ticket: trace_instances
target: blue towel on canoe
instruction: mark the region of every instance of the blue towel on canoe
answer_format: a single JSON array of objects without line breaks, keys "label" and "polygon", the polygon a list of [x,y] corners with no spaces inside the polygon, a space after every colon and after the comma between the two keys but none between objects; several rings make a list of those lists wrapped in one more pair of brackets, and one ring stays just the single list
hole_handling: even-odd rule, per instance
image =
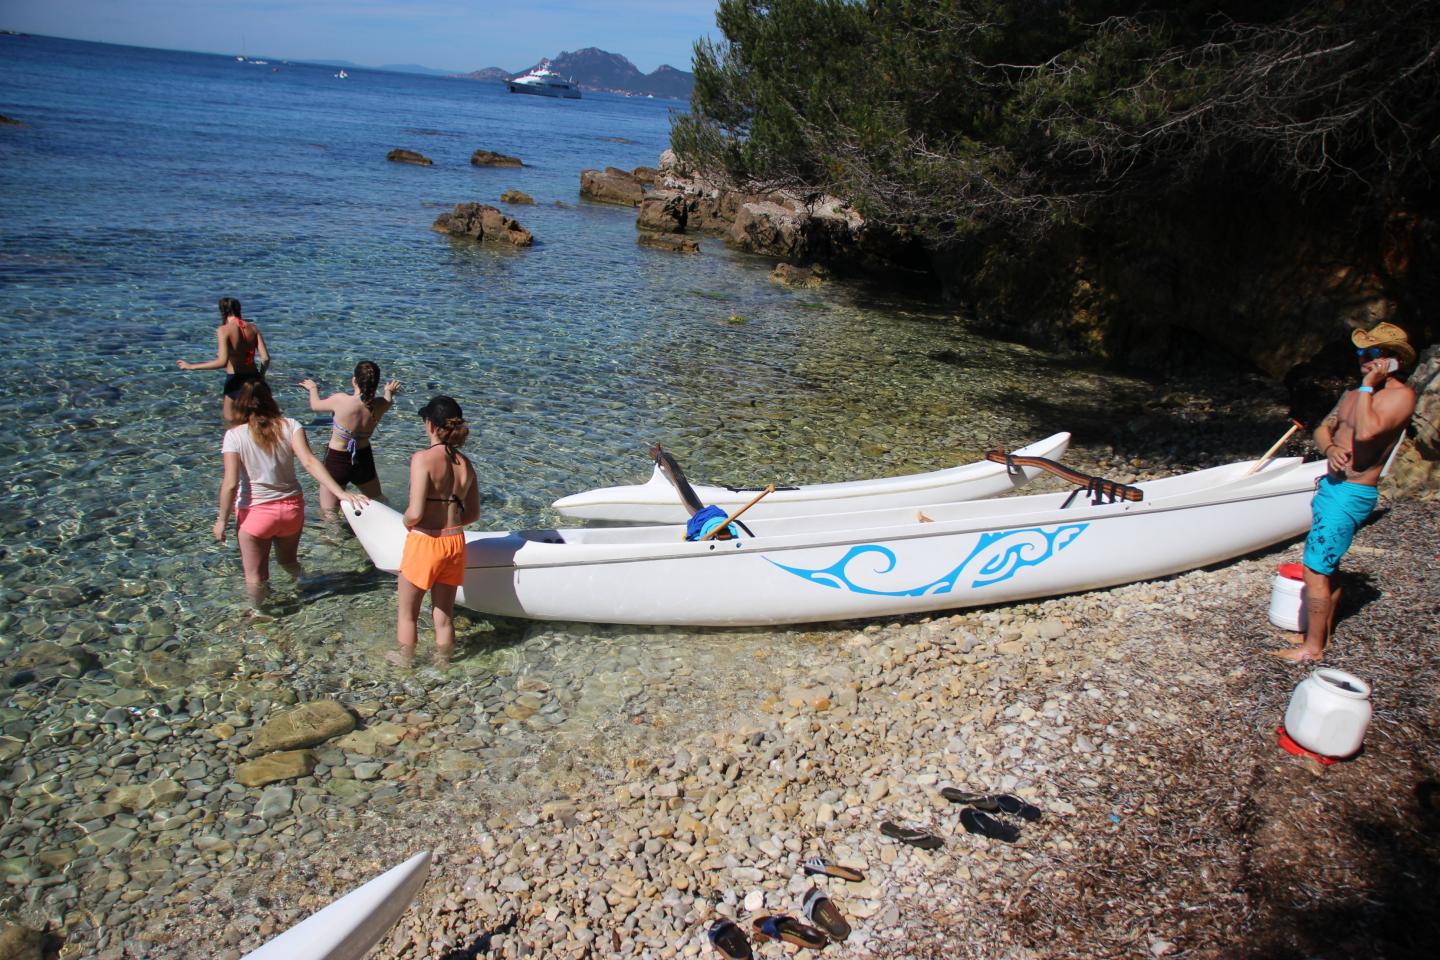
[{"label": "blue towel on canoe", "polygon": [[[687,523],[686,541],[694,541],[699,540],[722,523],[728,515],[724,509],[714,505],[708,505],[693,515]],[[731,537],[738,538],[740,534],[734,523],[728,525],[728,530]]]}]

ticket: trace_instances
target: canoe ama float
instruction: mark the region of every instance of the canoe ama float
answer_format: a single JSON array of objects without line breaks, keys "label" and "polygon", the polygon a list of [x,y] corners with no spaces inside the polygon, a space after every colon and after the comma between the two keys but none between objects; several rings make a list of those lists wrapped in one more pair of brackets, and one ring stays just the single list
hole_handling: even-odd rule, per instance
[{"label": "canoe ama float", "polygon": [[[456,602],[477,612],[533,619],[686,626],[770,625],[892,616],[1061,595],[1170,575],[1236,557],[1297,536],[1309,528],[1312,490],[1327,464],[1293,458],[1270,461],[1252,475],[1249,461],[1137,484],[1145,499],[1095,504],[1065,492],[885,510],[754,521],[754,536],[725,541],[686,542],[683,526],[551,529],[467,534],[466,571]],[[406,533],[398,512],[374,502],[358,513],[347,505],[344,513],[376,567],[398,571]]]},{"label": "canoe ama float", "polygon": [[[1039,471],[1028,467],[1011,472],[1003,465],[981,461],[931,472],[897,477],[778,488],[746,513],[746,521],[787,516],[812,515],[902,507],[987,498],[1011,492],[1038,475]],[[573,518],[655,524],[684,523],[689,516],[674,487],[657,466],[645,484],[600,488],[557,499],[552,506],[562,514]],[[732,512],[752,499],[762,488],[741,488],[695,483],[694,489],[702,504],[715,505]],[[1015,454],[1059,460],[1067,450],[1071,434],[1062,432],[1017,450]]]},{"label": "canoe ama float", "polygon": [[401,917],[426,879],[432,855],[425,850],[337,900],[246,955],[242,960],[361,960]]}]

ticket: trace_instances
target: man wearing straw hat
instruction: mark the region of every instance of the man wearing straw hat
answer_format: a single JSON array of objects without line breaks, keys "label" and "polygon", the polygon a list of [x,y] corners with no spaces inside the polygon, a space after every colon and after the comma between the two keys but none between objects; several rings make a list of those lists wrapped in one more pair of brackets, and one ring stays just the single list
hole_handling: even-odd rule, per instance
[{"label": "man wearing straw hat", "polygon": [[1303,552],[1308,623],[1302,646],[1273,652],[1281,657],[1303,663],[1322,661],[1339,597],[1336,574],[1340,559],[1348,551],[1355,532],[1372,511],[1377,499],[1376,486],[1387,458],[1416,409],[1416,395],[1398,375],[1414,363],[1417,355],[1404,330],[1394,324],[1382,323],[1370,330],[1355,330],[1352,335],[1363,378],[1357,389],[1346,391],[1312,436],[1329,463],[1329,472],[1319,481],[1312,505],[1312,526]]}]

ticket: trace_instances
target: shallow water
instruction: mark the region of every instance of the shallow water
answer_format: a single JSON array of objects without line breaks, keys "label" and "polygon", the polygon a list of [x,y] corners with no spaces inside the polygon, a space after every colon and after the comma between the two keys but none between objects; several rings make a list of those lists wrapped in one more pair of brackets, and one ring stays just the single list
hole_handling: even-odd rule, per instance
[{"label": "shallow water", "polygon": [[[590,94],[581,102],[510,96],[498,85],[356,70],[343,82],[321,68],[32,38],[0,37],[0,111],[26,123],[0,131],[0,329],[11,371],[0,383],[0,565],[2,649],[14,658],[44,641],[92,650],[100,664],[80,681],[18,682],[0,715],[17,744],[5,757],[59,777],[69,803],[100,796],[103,787],[64,772],[94,765],[84,706],[129,689],[187,719],[288,688],[301,698],[456,694],[479,703],[496,678],[527,678],[548,690],[543,710],[497,729],[482,777],[497,786],[523,775],[530,790],[561,784],[678,724],[699,728],[726,716],[731,691],[758,689],[804,664],[822,633],[661,630],[460,620],[461,656],[446,670],[403,674],[380,657],[393,641],[393,579],[375,573],[347,532],[318,519],[313,484],[298,584],[276,571],[276,592],[256,618],[242,590],[235,545],[210,542],[219,472],[219,373],[179,373],[175,359],[210,359],[218,296],[239,296],[276,357],[269,378],[286,410],[307,424],[313,449],[324,445],[326,423],[303,408],[302,377],[340,390],[357,359],[372,359],[406,388],[374,440],[381,481],[394,499],[403,495],[407,456],[425,441],[414,412],[436,391],[456,395],[473,426],[467,449],[482,477],[484,527],[556,524],[550,501],[583,488],[644,479],[650,443],[663,441],[695,479],[743,483],[829,481],[938,468],[1063,429],[1036,410],[1103,406],[1109,381],[1029,350],[976,337],[943,309],[881,300],[838,285],[798,292],[769,282],[769,261],[733,253],[711,237],[694,258],[637,247],[633,211],[578,200],[582,167],[653,165],[666,144],[669,103]],[[538,204],[506,209],[538,237],[528,251],[458,242],[429,231],[436,213],[459,201],[496,202],[504,189],[526,190]],[[480,146],[524,157],[523,170],[472,168],[467,157]],[[385,152],[399,145],[433,157],[431,169],[385,162]],[[77,904],[63,885],[26,901],[63,911]],[[218,770],[196,790],[192,803],[214,803],[229,774]],[[4,858],[27,853],[14,830],[0,837]],[[36,723],[56,734],[32,739]]]}]

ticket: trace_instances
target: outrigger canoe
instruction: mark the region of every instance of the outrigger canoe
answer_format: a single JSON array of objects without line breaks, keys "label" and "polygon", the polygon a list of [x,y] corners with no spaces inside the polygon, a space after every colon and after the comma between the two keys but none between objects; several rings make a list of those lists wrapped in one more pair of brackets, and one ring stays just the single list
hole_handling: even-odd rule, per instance
[{"label": "outrigger canoe", "polygon": [[[1096,502],[1063,492],[907,508],[754,521],[752,535],[731,540],[685,541],[683,526],[548,529],[467,534],[466,571],[456,602],[478,612],[531,619],[665,625],[765,625],[893,616],[1054,596],[1171,575],[1233,558],[1296,537],[1310,527],[1310,497],[1327,464],[1291,458],[1262,463],[1243,462],[1137,484],[1142,499]],[[358,512],[346,505],[344,514],[377,568],[397,571],[406,534],[399,512],[374,502]]]},{"label": "outrigger canoe", "polygon": [[362,960],[406,911],[427,877],[431,860],[429,851],[414,856],[333,902],[295,926],[281,933],[245,956],[243,960]]},{"label": "outrigger canoe", "polygon": [[[1039,474],[1033,466],[1009,470],[1003,465],[981,461],[931,472],[895,477],[778,488],[746,513],[747,521],[771,518],[881,509],[981,499],[1014,491]],[[551,505],[562,514],[573,518],[651,524],[684,523],[690,514],[657,463],[647,483],[596,489],[560,498]],[[692,488],[702,504],[718,506],[730,513],[752,499],[762,488],[695,484]],[[1058,460],[1065,454],[1071,434],[1062,432],[1018,450],[1014,454]]]}]

